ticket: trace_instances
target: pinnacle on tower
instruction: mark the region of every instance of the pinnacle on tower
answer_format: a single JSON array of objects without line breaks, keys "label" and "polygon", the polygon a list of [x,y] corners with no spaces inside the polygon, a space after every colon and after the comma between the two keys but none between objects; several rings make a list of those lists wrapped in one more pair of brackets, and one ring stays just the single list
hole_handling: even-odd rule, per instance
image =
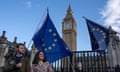
[{"label": "pinnacle on tower", "polygon": [[17,43],[17,37],[14,37],[14,39],[13,43]]},{"label": "pinnacle on tower", "polygon": [[67,14],[72,14],[73,13],[71,7],[69,3],[69,6],[67,10]]},{"label": "pinnacle on tower", "polygon": [[6,31],[3,31],[2,36],[4,39],[5,37]]}]

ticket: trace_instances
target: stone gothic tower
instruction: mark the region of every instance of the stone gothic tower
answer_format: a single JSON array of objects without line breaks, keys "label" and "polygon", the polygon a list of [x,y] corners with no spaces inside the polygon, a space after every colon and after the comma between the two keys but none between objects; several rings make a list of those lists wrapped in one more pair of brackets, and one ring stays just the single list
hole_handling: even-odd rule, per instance
[{"label": "stone gothic tower", "polygon": [[62,27],[62,36],[64,40],[72,51],[76,51],[77,50],[76,47],[76,23],[74,18],[72,14],[73,13],[70,5],[68,6],[70,7],[68,7],[66,15],[64,19],[63,18]]},{"label": "stone gothic tower", "polygon": [[109,44],[108,51],[109,52],[108,57],[109,65],[110,63],[112,67],[115,67],[116,65],[120,65],[120,40],[118,36],[116,34],[118,33],[114,31],[113,30],[110,26],[109,30],[110,32],[109,38],[110,36],[109,40]]},{"label": "stone gothic tower", "polygon": [[[76,31],[76,24],[75,19],[74,19],[72,10],[70,4],[67,10],[66,15],[62,22],[62,36],[64,40],[68,46],[72,51],[76,51],[77,49],[76,44],[77,46],[76,39],[77,34]],[[64,72],[67,72],[65,71],[71,72],[73,69],[72,68],[74,68],[74,62],[72,61],[74,61],[73,57],[70,61],[70,57],[67,57],[63,59],[62,62],[62,67]],[[68,70],[70,67],[72,70],[68,71]],[[75,56],[74,54],[73,56]]]}]

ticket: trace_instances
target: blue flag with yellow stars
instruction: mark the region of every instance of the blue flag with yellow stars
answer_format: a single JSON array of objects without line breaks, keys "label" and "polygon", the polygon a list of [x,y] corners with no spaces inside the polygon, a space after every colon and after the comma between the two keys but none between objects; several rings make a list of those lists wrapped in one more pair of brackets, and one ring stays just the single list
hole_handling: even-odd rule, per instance
[{"label": "blue flag with yellow stars", "polygon": [[67,56],[71,56],[72,54],[71,50],[69,50],[68,46],[66,44],[63,39],[62,40],[58,33],[53,23],[50,18],[49,14],[47,13],[46,19],[45,20],[42,26],[38,32],[34,35],[33,40],[34,43],[36,48],[38,48],[38,50],[43,51],[45,53],[46,57],[47,60],[51,63],[62,58]]},{"label": "blue flag with yellow stars", "polygon": [[87,25],[90,37],[92,49],[94,51],[102,51],[100,52],[104,51],[106,51],[104,50],[108,47],[109,39],[109,30],[106,28],[90,20],[86,18],[85,18]]}]

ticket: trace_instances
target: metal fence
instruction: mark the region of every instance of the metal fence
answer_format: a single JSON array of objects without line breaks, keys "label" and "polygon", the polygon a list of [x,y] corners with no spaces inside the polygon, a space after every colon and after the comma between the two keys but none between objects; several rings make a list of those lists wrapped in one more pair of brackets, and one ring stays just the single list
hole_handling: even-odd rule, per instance
[{"label": "metal fence", "polygon": [[[64,58],[64,59],[56,61],[57,62],[52,63],[53,68],[55,72],[120,72],[120,66],[118,65],[115,67],[110,67],[109,64],[107,57],[107,53],[100,54],[99,52],[91,51],[74,51],[73,54],[73,56]],[[77,66],[79,62],[82,64],[82,71],[78,71],[78,67]],[[2,68],[0,68],[0,72],[2,72]],[[53,53],[56,54],[58,53]],[[51,58],[53,58],[52,56]]]},{"label": "metal fence", "polygon": [[117,71],[114,70],[117,68],[111,67],[109,66],[107,57],[107,53],[100,54],[99,52],[91,51],[75,51],[74,50],[73,55],[72,57],[67,57],[61,60],[57,61],[52,64],[55,71],[56,72],[77,72],[77,70],[78,66],[77,66],[79,62],[82,64],[82,71],[81,72],[120,72],[118,70],[120,70],[120,69],[118,66]]}]

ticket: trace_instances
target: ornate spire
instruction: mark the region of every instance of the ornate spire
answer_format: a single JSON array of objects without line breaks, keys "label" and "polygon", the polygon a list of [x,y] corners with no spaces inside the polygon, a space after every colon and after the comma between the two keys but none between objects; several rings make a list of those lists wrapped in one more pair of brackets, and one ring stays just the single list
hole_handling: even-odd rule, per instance
[{"label": "ornate spire", "polygon": [[12,42],[17,43],[17,37],[14,37],[14,41]]},{"label": "ornate spire", "polygon": [[3,31],[1,36],[0,37],[0,43],[7,43],[8,42],[6,36],[5,38],[6,31]]},{"label": "ornate spire", "polygon": [[115,34],[116,35],[118,33],[114,31],[110,25],[109,28],[110,34]]},{"label": "ornate spire", "polygon": [[3,31],[2,36],[4,39],[5,37],[6,31]]},{"label": "ornate spire", "polygon": [[72,14],[73,13],[71,7],[69,3],[69,6],[67,10],[67,14]]},{"label": "ornate spire", "polygon": [[26,45],[26,42],[24,42],[24,45]]}]

